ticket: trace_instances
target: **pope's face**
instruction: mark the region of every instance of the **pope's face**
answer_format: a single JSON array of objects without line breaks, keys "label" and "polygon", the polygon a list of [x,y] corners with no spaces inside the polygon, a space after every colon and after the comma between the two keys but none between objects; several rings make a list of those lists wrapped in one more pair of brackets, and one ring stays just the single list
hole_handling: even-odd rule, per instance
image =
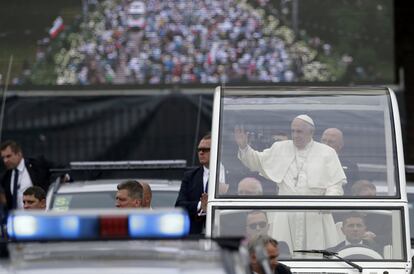
[{"label": "pope's face", "polygon": [[313,131],[312,126],[307,123],[299,118],[295,118],[292,122],[291,126],[291,130],[292,140],[295,146],[299,149],[303,149],[312,139],[313,135]]}]

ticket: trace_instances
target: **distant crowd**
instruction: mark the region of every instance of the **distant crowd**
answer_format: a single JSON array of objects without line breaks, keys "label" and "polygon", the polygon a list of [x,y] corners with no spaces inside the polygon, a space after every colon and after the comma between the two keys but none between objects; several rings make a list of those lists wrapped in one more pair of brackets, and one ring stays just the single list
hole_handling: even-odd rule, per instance
[{"label": "distant crowd", "polygon": [[70,48],[62,48],[54,57],[57,75],[56,84],[130,84],[134,83],[147,84],[194,83],[224,83],[245,81],[254,82],[289,82],[315,80],[324,81],[330,79],[331,75],[326,65],[316,60],[318,52],[303,41],[296,41],[292,30],[284,26],[280,26],[276,18],[268,19],[263,12],[237,0],[225,1],[208,1],[204,0],[190,1],[183,0],[174,2],[155,0],[146,0],[145,29],[132,29],[128,28],[128,13],[129,1],[118,2],[112,1],[96,2],[90,10],[87,22],[81,24],[79,33],[69,33],[66,38]]}]

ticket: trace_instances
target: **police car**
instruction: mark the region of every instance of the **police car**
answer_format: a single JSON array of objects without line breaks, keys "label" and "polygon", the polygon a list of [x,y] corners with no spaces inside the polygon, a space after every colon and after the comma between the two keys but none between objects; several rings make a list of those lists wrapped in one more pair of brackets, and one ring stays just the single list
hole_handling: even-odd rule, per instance
[{"label": "police car", "polygon": [[32,212],[24,211],[12,213],[8,219],[9,253],[9,264],[3,265],[4,273],[146,273],[247,273],[247,264],[246,253],[241,251],[238,245],[233,246],[222,241],[207,239],[184,239],[189,233],[189,220],[187,215],[184,211],[177,209],[170,210],[126,210],[47,212]]}]

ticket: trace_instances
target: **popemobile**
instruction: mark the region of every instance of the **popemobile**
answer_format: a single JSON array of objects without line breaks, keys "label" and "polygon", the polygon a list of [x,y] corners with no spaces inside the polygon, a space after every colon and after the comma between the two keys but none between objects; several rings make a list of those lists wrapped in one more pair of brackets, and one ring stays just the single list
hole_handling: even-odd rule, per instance
[{"label": "popemobile", "polygon": [[[293,273],[378,273],[401,274],[410,272],[412,265],[410,250],[410,236],[402,140],[398,107],[394,92],[388,88],[372,87],[217,87],[214,96],[210,174],[209,182],[215,182],[214,187],[209,187],[209,195],[206,232],[210,237],[237,236],[252,237],[258,234],[265,234],[279,241],[280,253],[279,260],[290,267]],[[216,175],[225,167],[225,182],[219,181]]]}]

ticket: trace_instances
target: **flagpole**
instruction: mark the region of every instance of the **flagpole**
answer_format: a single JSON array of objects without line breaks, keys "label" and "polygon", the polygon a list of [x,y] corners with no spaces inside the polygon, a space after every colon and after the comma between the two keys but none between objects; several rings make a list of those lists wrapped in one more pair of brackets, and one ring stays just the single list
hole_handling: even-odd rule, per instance
[{"label": "flagpole", "polygon": [[7,93],[9,82],[12,64],[13,62],[13,55],[11,55],[9,61],[8,70],[7,72],[5,86],[3,92],[1,109],[0,110],[0,144],[2,141],[3,123],[4,117],[5,105],[6,101]]}]

